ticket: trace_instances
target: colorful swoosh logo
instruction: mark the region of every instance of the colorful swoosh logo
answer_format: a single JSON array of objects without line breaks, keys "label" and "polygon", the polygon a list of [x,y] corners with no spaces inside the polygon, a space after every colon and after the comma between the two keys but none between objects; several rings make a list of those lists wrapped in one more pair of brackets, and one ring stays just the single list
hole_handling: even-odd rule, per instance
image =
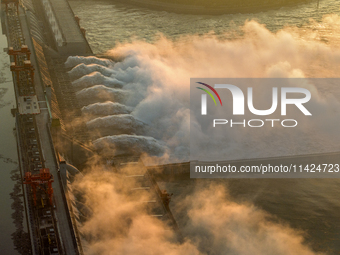
[{"label": "colorful swoosh logo", "polygon": [[[220,103],[222,107],[222,102],[220,97],[216,90],[211,86],[207,84],[201,82],[197,82],[197,83],[205,86],[215,93],[215,94],[218,98],[220,102]],[[217,105],[215,99],[211,93],[208,90],[198,87],[197,88],[202,90],[206,92],[206,93],[210,95],[213,100],[215,104],[216,105]]]}]

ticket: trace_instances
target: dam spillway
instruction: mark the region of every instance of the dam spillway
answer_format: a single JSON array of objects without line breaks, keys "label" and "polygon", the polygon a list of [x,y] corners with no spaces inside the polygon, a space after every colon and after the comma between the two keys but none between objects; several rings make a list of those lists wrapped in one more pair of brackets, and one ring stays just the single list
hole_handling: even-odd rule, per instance
[{"label": "dam spillway", "polygon": [[[7,13],[2,15],[3,24],[9,27],[7,33],[9,44],[15,51],[26,50],[22,46],[26,44],[32,53],[31,60],[35,73],[35,79],[29,77],[31,69],[14,74],[17,97],[17,106],[16,111],[18,146],[23,177],[28,172],[38,176],[40,168],[48,168],[53,176],[54,199],[55,207],[48,205],[48,196],[42,190],[38,195],[38,209],[34,204],[31,187],[25,187],[25,199],[33,250],[36,255],[42,252],[54,254],[83,254],[82,238],[77,229],[77,216],[74,217],[72,195],[68,190],[67,176],[71,171],[65,162],[70,162],[81,169],[91,157],[100,155],[107,168],[125,178],[134,178],[138,184],[132,190],[151,191],[151,199],[146,201],[150,206],[151,216],[163,219],[176,230],[176,224],[169,209],[159,197],[163,196],[154,181],[154,176],[160,175],[159,179],[165,180],[169,178],[189,178],[189,165],[184,163],[148,168],[138,159],[125,154],[129,151],[124,146],[131,147],[130,144],[144,144],[140,154],[148,150],[155,153],[166,150],[164,145],[154,138],[146,138],[138,133],[146,123],[139,123],[130,116],[134,106],[126,105],[124,101],[129,91],[120,90],[125,86],[113,79],[104,78],[115,74],[115,70],[109,68],[115,63],[107,59],[99,59],[94,57],[84,35],[84,31],[79,25],[66,1],[32,1],[26,0],[18,7],[19,13],[17,13],[14,1],[9,4]],[[113,133],[103,128],[103,123],[109,123],[109,130],[121,120],[140,124],[133,128],[129,125]],[[120,151],[113,147],[120,159],[107,154],[106,142],[119,147]],[[88,96],[94,91],[99,95],[104,91],[107,97],[99,101]],[[101,85],[91,84],[91,73],[96,78],[101,79]],[[285,158],[287,162],[295,161],[298,165],[302,158]],[[122,166],[127,166],[135,172],[127,174]],[[28,59],[24,57],[17,64],[22,67]],[[84,121],[83,115],[88,115],[90,119],[97,119],[97,121]],[[118,117],[104,117],[109,115],[125,115]],[[103,129],[97,132],[99,122]],[[78,54],[83,57],[69,57]],[[60,158],[61,153],[66,159]],[[133,150],[130,154],[137,153]]]},{"label": "dam spillway", "polygon": [[[8,52],[11,56],[13,76],[17,105],[12,111],[16,118],[17,143],[21,173],[24,185],[24,198],[28,229],[31,242],[32,254],[84,254],[82,243],[82,238],[79,233],[72,208],[67,183],[70,168],[65,166],[65,161],[61,154],[70,162],[78,167],[82,166],[96,153],[90,142],[90,137],[86,123],[81,120],[82,111],[77,99],[76,91],[73,87],[68,73],[69,69],[65,63],[68,57],[73,55],[92,56],[92,51],[85,37],[85,30],[79,26],[79,18],[75,16],[67,1],[63,0],[52,1],[46,0],[36,1],[26,0],[21,2],[4,0],[2,4],[1,19],[8,42]],[[163,194],[147,172],[146,168],[139,159],[132,159],[126,156],[121,163],[112,164],[113,170],[118,172],[122,165],[138,164],[137,170],[143,172],[138,174],[142,187],[135,186],[135,190],[146,189],[154,197],[148,203],[153,209],[149,212],[156,217],[161,218],[177,231],[177,226],[168,207],[164,206],[162,198]],[[127,114],[132,111],[129,107],[119,106],[113,110]],[[90,57],[91,63],[100,62],[98,58]],[[49,179],[43,180],[46,173]],[[47,189],[48,184],[53,189]],[[75,119],[80,121],[74,124]]]}]

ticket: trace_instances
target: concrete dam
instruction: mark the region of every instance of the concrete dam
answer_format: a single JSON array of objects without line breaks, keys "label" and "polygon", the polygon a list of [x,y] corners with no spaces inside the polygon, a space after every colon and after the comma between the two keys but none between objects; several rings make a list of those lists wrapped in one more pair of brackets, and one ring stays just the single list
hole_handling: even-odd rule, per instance
[{"label": "concrete dam", "polygon": [[[142,212],[160,220],[176,234],[176,242],[181,243],[184,239],[169,206],[171,195],[158,187],[157,180],[165,181],[190,178],[190,162],[174,164],[147,166],[143,161],[141,155],[146,154],[156,157],[168,151],[168,146],[158,138],[162,135],[157,129],[138,119],[132,113],[134,105],[127,100],[131,91],[123,88],[129,82],[114,78],[116,73],[112,68],[116,63],[112,59],[95,56],[86,38],[86,30],[81,27],[81,21],[73,12],[67,0],[1,0],[1,22],[8,41],[8,49],[17,105],[11,110],[16,119],[16,131],[18,151],[23,188],[26,217],[31,246],[31,254],[86,254],[87,244],[92,241],[81,231],[83,222],[93,213],[84,203],[82,195],[73,184],[76,179],[82,178],[83,172],[89,164],[93,164],[104,172],[113,173],[121,185],[123,192],[143,207]],[[284,157],[285,162],[293,162],[298,165],[316,156]],[[339,158],[340,153],[318,155],[334,161]],[[271,163],[280,162],[283,158],[265,159]],[[257,164],[257,160],[248,160],[247,164]]]}]

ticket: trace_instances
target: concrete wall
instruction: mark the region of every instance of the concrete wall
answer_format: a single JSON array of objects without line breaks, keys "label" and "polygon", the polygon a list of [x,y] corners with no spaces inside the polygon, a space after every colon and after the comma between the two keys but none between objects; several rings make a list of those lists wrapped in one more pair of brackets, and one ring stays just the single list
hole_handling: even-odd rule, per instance
[{"label": "concrete wall", "polygon": [[66,56],[71,55],[88,55],[87,51],[88,47],[86,41],[82,42],[65,42],[63,46],[58,47],[58,52],[62,55]]},{"label": "concrete wall", "polygon": [[54,36],[56,42],[59,47],[63,46],[65,42],[65,39],[63,38],[62,31],[55,16],[54,12],[49,1],[50,0],[42,0],[43,5],[45,10],[45,13],[52,29]]},{"label": "concrete wall", "polygon": [[60,127],[55,127],[51,126],[51,133],[53,138],[53,142],[57,152],[66,158],[66,160],[79,169],[82,169],[86,164],[89,159],[97,154],[91,148],[86,145],[81,143],[75,139],[69,137],[61,131]]}]

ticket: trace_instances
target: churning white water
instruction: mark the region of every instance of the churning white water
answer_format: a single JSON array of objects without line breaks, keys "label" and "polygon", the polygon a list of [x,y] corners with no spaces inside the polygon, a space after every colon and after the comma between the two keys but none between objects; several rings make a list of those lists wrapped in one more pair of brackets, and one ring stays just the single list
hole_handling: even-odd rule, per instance
[{"label": "churning white water", "polygon": [[[102,106],[95,111],[101,117],[87,122],[88,128],[92,130],[97,129],[98,133],[94,135],[95,140],[99,135],[133,134],[149,136],[165,143],[172,158],[189,159],[190,104],[189,99],[190,77],[196,77],[277,78],[337,77],[340,64],[340,49],[336,39],[327,43],[317,40],[314,29],[299,28],[292,26],[273,32],[269,31],[265,26],[255,21],[247,21],[241,28],[244,36],[231,39],[222,39],[215,35],[195,36],[187,35],[175,40],[162,37],[153,43],[138,41],[119,45],[106,53],[114,58],[122,61],[114,63],[108,60],[84,57],[68,57],[67,66],[76,65],[69,73],[74,77],[83,76],[73,81],[72,85],[78,91],[76,94],[81,106],[98,103]],[[283,139],[279,129],[268,131],[264,129],[255,136],[250,137],[246,143],[235,142],[236,137],[246,135],[239,130],[230,130],[226,136],[228,146],[222,152],[232,159],[278,156],[338,151],[340,147],[334,126],[340,125],[339,88],[330,82],[328,87],[319,87],[309,84],[308,89],[313,92],[313,119],[318,119],[317,123],[327,123],[331,125],[318,125],[317,135],[312,135],[315,131],[308,126],[304,127],[305,132],[290,135],[291,139]],[[119,103],[133,109],[128,116],[114,111],[111,117],[110,109],[104,111],[102,103],[108,102]],[[340,30],[333,24],[340,24],[340,18],[336,15],[326,15],[318,25],[336,33]],[[207,131],[197,126],[195,130],[204,145]],[[323,112],[332,112],[333,118],[326,120]],[[262,140],[274,141],[262,147]],[[191,124],[195,126],[195,119],[191,119]],[[201,150],[202,146],[198,144],[197,149]]]}]

